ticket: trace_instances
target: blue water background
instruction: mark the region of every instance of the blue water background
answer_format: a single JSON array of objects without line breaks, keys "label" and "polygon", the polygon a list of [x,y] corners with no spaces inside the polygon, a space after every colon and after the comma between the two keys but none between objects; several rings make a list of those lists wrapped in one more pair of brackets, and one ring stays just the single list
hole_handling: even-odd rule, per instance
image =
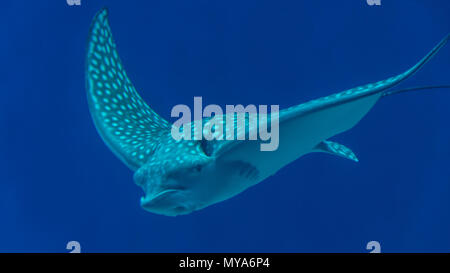
[{"label": "blue water background", "polygon": [[[131,171],[111,153],[98,135],[89,114],[85,92],[84,65],[87,33],[93,16],[103,6],[109,6],[111,27],[127,72],[142,96],[154,110],[169,120],[171,107],[180,103],[192,105],[194,96],[203,96],[204,104],[278,104],[283,108],[363,84],[383,79],[403,72],[421,58],[450,31],[450,0],[409,0],[383,1],[380,7],[366,5],[366,1],[279,1],[257,0],[236,1],[186,0],[117,1],[111,0],[94,1],[82,0],[82,6],[68,6],[65,1],[2,1],[0,14],[0,252],[66,252],[67,241],[80,241],[83,252],[364,252],[368,241],[380,241],[383,252],[450,252],[450,90],[435,90],[398,95],[381,100],[355,128],[333,138],[352,149],[360,159],[359,163],[323,154],[311,154],[297,160],[263,182],[233,198],[187,216],[173,218],[151,214],[139,208],[139,199],[144,193],[133,183]],[[447,46],[417,74],[401,86],[406,87],[450,83],[450,46]]]}]

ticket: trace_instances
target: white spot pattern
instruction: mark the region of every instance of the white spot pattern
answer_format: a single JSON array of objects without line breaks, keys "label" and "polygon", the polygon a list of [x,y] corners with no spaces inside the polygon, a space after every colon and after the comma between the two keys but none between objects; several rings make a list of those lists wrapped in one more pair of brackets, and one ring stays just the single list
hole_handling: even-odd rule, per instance
[{"label": "white spot pattern", "polygon": [[103,9],[96,16],[92,24],[89,39],[86,70],[88,99],[92,116],[100,134],[109,147],[132,169],[136,169],[146,163],[155,150],[162,137],[167,137],[167,133],[170,129],[169,123],[157,114],[144,102],[127,76],[117,53],[107,18],[107,10]]}]

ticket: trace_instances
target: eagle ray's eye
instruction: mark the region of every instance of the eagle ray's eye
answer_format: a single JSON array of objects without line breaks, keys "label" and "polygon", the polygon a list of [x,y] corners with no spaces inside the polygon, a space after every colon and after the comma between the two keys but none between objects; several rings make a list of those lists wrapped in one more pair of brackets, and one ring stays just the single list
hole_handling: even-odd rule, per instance
[{"label": "eagle ray's eye", "polygon": [[197,165],[193,168],[193,171],[197,172],[201,172],[202,168],[203,167],[199,164]]}]

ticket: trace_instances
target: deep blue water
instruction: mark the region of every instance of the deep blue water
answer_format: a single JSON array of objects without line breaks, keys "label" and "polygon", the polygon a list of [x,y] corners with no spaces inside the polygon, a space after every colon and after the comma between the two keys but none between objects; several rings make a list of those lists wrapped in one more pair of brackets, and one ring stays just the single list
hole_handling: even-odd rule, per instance
[{"label": "deep blue water", "polygon": [[[133,182],[131,171],[110,152],[97,133],[89,114],[85,91],[84,62],[88,29],[94,14],[105,5],[109,6],[111,27],[126,69],[139,92],[154,110],[169,120],[171,107],[180,103],[192,105],[194,95],[203,96],[204,104],[279,104],[282,108],[401,73],[421,58],[450,31],[450,0],[411,0],[383,1],[380,7],[368,6],[365,1],[271,1],[259,0],[237,1],[165,1],[94,1],[82,0],[82,6],[68,6],[65,1],[3,1],[0,10],[0,91],[0,252],[66,252],[67,241],[80,241],[83,252],[365,252],[367,241],[379,241],[383,252],[450,252],[450,90],[434,90],[403,94],[381,100],[355,128],[333,138],[352,149],[360,159],[359,163],[323,154],[310,154],[295,161],[270,178],[233,198],[189,215],[175,218],[151,214],[140,208],[139,199],[143,193]],[[436,57],[401,87],[450,83],[450,46],[446,46]]]}]

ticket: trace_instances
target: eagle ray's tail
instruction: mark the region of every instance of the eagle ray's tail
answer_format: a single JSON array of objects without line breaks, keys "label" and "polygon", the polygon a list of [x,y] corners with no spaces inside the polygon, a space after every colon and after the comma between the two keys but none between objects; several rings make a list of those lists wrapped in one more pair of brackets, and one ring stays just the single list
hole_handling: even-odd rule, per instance
[{"label": "eagle ray's tail", "polygon": [[406,92],[415,91],[425,90],[434,89],[450,89],[450,85],[439,85],[437,86],[427,86],[415,87],[397,90],[390,91],[386,91],[382,96],[383,97],[397,94]]},{"label": "eagle ray's tail", "polygon": [[[450,39],[450,34],[446,34],[448,35],[437,45],[423,58],[415,65],[411,68],[405,72],[396,76],[390,78],[384,81],[379,82],[383,90],[386,90],[391,88],[410,77],[423,67],[435,54],[437,54],[440,49],[445,46]],[[393,94],[401,93],[403,92],[416,90],[429,89],[438,88],[436,87],[421,87],[417,88],[411,88],[395,91],[384,91],[382,97]],[[447,84],[446,87],[437,87],[440,88],[447,88]]]}]

